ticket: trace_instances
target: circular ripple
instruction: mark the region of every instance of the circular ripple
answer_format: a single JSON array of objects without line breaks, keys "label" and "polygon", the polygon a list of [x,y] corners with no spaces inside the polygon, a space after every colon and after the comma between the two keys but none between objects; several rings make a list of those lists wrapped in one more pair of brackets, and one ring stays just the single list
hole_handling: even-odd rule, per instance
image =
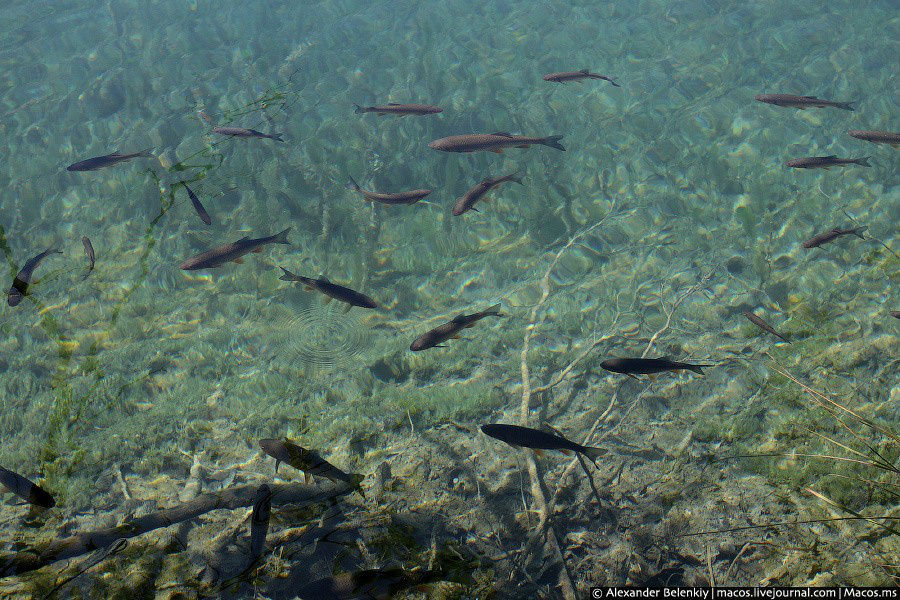
[{"label": "circular ripple", "polygon": [[284,332],[289,336],[286,341],[287,353],[293,365],[332,366],[358,355],[370,346],[371,337],[370,328],[361,323],[362,309],[356,307],[349,313],[344,313],[344,305],[333,302],[328,304],[300,310],[284,324]]}]

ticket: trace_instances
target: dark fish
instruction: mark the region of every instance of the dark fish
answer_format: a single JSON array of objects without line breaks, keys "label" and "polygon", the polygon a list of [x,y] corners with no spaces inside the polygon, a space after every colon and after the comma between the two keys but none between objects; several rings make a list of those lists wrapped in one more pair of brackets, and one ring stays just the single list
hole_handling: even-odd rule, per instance
[{"label": "dark fish", "polygon": [[858,139],[875,143],[884,143],[889,144],[893,147],[896,148],[900,147],[900,133],[874,130],[851,130],[847,133],[853,137]]},{"label": "dark fish", "polygon": [[251,534],[250,549],[251,559],[254,560],[260,557],[263,550],[268,529],[271,511],[271,501],[272,493],[268,485],[264,484],[257,488],[251,516],[251,521],[250,528]]},{"label": "dark fish", "polygon": [[378,202],[383,204],[392,205],[413,204],[417,202],[430,194],[432,190],[420,189],[396,193],[377,193],[364,190],[350,177],[351,182],[347,187],[363,195],[364,200],[372,202]]},{"label": "dark fish", "polygon": [[56,253],[63,254],[59,249],[48,249],[27,261],[16,276],[8,293],[8,302],[9,306],[15,306],[19,304],[25,296],[34,270],[48,255]]},{"label": "dark fish", "polygon": [[789,107],[803,109],[813,107],[819,108],[826,107],[833,107],[850,111],[854,110],[851,102],[838,102],[819,99],[813,96],[799,96],[784,94],[764,94],[755,96],[756,100],[761,102],[784,107]]},{"label": "dark fish", "polygon": [[265,453],[276,459],[276,473],[281,461],[303,472],[307,481],[312,476],[321,476],[333,482],[343,482],[352,485],[362,494],[360,483],[365,477],[360,474],[349,474],[336,467],[320,456],[317,452],[303,448],[286,438],[282,439],[271,438],[259,440],[260,446]]},{"label": "dark fish", "polygon": [[263,138],[272,139],[283,142],[285,141],[281,138],[281,134],[266,134],[252,129],[235,127],[214,127],[212,130],[213,133],[235,137],[256,138]]},{"label": "dark fish", "polygon": [[377,303],[372,299],[366,295],[346,287],[341,286],[330,282],[327,278],[314,279],[294,274],[286,269],[280,267],[284,273],[280,278],[280,280],[302,283],[307,291],[312,290],[316,290],[327,296],[326,303],[329,302],[332,298],[344,303],[348,304],[348,308],[354,306],[366,308],[378,308]]},{"label": "dark fish", "polygon": [[211,218],[195,194],[183,180],[181,183],[186,190],[194,208],[201,220],[207,225],[211,225]]},{"label": "dark fish", "polygon": [[93,270],[95,265],[95,254],[94,249],[91,242],[87,236],[83,236],[82,241],[85,252],[89,260],[89,265],[87,273],[84,275],[83,279],[87,278]]},{"label": "dark fish", "polygon": [[893,311],[890,311],[891,316],[900,319],[900,311],[896,310],[891,310]]},{"label": "dark fish", "polygon": [[387,569],[373,569],[335,575],[316,580],[300,587],[296,593],[303,600],[387,600],[394,597],[401,591],[413,588],[420,592],[425,592],[427,585],[445,577],[445,572],[438,570],[407,571],[400,568],[391,568]]},{"label": "dark fish", "polygon": [[558,435],[540,430],[509,424],[487,424],[481,426],[481,431],[487,435],[511,445],[533,449],[540,455],[542,450],[558,450],[568,455],[572,452],[583,454],[593,462],[606,453],[606,449],[597,447],[590,447],[584,446]]},{"label": "dark fish", "polygon": [[292,229],[289,227],[275,235],[251,240],[248,235],[235,242],[219,246],[190,258],[183,262],[179,267],[183,270],[193,270],[217,267],[228,262],[242,263],[244,259],[240,258],[250,252],[261,252],[264,245],[272,243],[287,244],[291,243],[287,240],[287,233]]},{"label": "dark fish", "polygon": [[54,498],[47,492],[26,478],[16,473],[0,467],[0,484],[7,488],[11,492],[21,497],[31,504],[45,508],[50,508],[54,507],[56,503]]},{"label": "dark fish", "polygon": [[861,234],[869,227],[865,226],[851,228],[834,228],[828,231],[816,235],[803,243],[802,246],[808,249],[818,247],[845,235],[854,235],[862,239],[866,238]]},{"label": "dark fish", "polygon": [[479,211],[473,206],[481,199],[493,188],[507,181],[513,181],[521,185],[523,183],[516,172],[505,176],[484,179],[466,192],[464,196],[458,199],[452,210],[453,216],[458,216],[469,210]]},{"label": "dark fish", "polygon": [[355,113],[360,114],[370,112],[374,112],[379,116],[388,114],[403,115],[424,115],[441,113],[442,109],[438,106],[422,104],[409,104],[387,103],[389,104],[364,107],[354,103],[355,109]]},{"label": "dark fish", "polygon": [[458,315],[451,320],[419,336],[410,346],[410,351],[419,351],[434,347],[444,347],[441,343],[452,338],[459,338],[459,332],[466,328],[471,328],[480,320],[488,316],[494,316],[499,317],[504,315],[499,312],[500,306],[499,302],[483,311],[467,315],[463,314]]},{"label": "dark fish", "polygon": [[514,147],[519,148],[527,148],[534,144],[545,145],[563,151],[564,147],[557,142],[564,136],[560,135],[541,137],[534,137],[513,135],[506,132],[497,132],[489,134],[469,134],[445,137],[429,143],[429,147],[433,149],[448,152],[457,152],[466,153],[478,151],[491,151],[497,153],[502,152],[504,148]]},{"label": "dark fish", "polygon": [[866,167],[872,166],[868,162],[868,157],[847,159],[839,158],[833,154],[829,156],[813,157],[808,157],[790,160],[784,165],[788,167],[808,169],[819,168],[828,169],[833,166],[847,166],[853,164]]},{"label": "dark fish", "polygon": [[649,375],[669,371],[690,370],[702,375],[702,367],[710,367],[715,365],[707,364],[692,364],[674,361],[666,357],[658,358],[614,358],[603,361],[600,366],[606,370],[631,376],[638,374],[645,374]]},{"label": "dark fish", "polygon": [[149,148],[138,152],[127,154],[115,153],[108,155],[96,157],[77,162],[72,164],[67,167],[67,171],[90,171],[113,165],[138,157],[152,157]]},{"label": "dark fish", "polygon": [[763,330],[777,337],[785,342],[790,343],[783,335],[779,333],[768,323],[760,317],[750,311],[743,311],[742,314],[754,324]]},{"label": "dark fish", "polygon": [[590,73],[588,69],[583,69],[579,71],[550,73],[543,76],[543,80],[560,83],[564,83],[568,81],[580,81],[586,79],[593,79],[606,80],[614,86],[617,87],[621,87],[608,76],[598,74]]}]

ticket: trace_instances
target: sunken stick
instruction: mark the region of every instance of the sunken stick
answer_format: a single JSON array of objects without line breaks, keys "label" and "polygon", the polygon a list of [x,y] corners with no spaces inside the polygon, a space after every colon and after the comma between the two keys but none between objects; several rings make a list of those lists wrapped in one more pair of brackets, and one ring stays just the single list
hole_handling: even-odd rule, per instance
[{"label": "sunken stick", "polygon": [[[158,529],[198,517],[213,510],[226,509],[236,509],[253,505],[258,484],[249,484],[232,487],[218,492],[203,493],[192,500],[173,507],[131,519],[115,527],[83,532],[18,552],[10,556],[0,556],[0,577],[21,574],[41,568],[54,562],[82,555],[113,544],[117,539],[134,537]],[[355,488],[345,483],[318,486],[302,484],[271,484],[271,505],[310,505],[351,493]]]}]

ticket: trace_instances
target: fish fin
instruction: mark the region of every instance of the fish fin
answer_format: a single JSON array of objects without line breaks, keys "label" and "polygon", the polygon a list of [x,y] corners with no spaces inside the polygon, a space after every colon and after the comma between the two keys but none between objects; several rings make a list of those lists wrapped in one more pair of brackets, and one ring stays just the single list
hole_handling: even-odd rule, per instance
[{"label": "fish fin", "polygon": [[518,148],[530,148],[530,144],[524,144],[522,145],[515,146]]},{"label": "fish fin", "polygon": [[498,154],[503,153],[503,149],[502,148],[492,149],[491,151]]},{"label": "fish fin", "polygon": [[347,303],[343,310],[344,314],[349,313],[349,312],[353,307],[353,305],[348,303]]},{"label": "fish fin", "polygon": [[590,73],[589,70],[590,69],[584,68],[578,72],[586,75]]},{"label": "fish fin", "polygon": [[475,326],[477,324],[473,322],[473,323],[468,324],[463,327],[465,328],[471,328]]},{"label": "fish fin", "polygon": [[594,447],[584,447],[581,449],[581,453],[590,460],[596,467],[596,461],[601,457],[606,454],[607,450],[606,448]]},{"label": "fish fin", "polygon": [[456,334],[458,335],[451,336],[451,339],[460,339],[460,335]]},{"label": "fish fin", "polygon": [[561,452],[566,456],[571,456],[573,452],[567,449],[560,449]]},{"label": "fish fin", "polygon": [[499,312],[501,307],[501,303],[497,303],[484,310],[485,315],[498,316],[505,316]]},{"label": "fish fin", "polygon": [[565,152],[565,148],[558,142],[565,136],[561,135],[555,135],[546,137],[540,140],[539,143]]},{"label": "fish fin", "polygon": [[283,267],[279,267],[283,271],[283,275],[278,279],[286,281],[297,281],[297,276]]},{"label": "fish fin", "polygon": [[267,137],[281,142],[285,142],[285,141],[282,137],[283,133],[275,133],[271,134],[268,134]]},{"label": "fish fin", "polygon": [[636,380],[636,381],[640,381],[640,379],[635,375],[631,373],[626,373],[627,376]]},{"label": "fish fin", "polygon": [[868,228],[868,226],[862,226],[854,229],[851,233],[862,239],[865,239],[865,236],[863,234]]},{"label": "fish fin", "polygon": [[251,251],[254,253],[260,253],[263,251],[263,247],[262,246],[258,246]]},{"label": "fish fin", "polygon": [[287,238],[287,234],[291,231],[292,227],[288,227],[274,236],[272,240],[272,243],[288,244],[289,246],[290,243]]},{"label": "fish fin", "polygon": [[276,458],[275,469],[275,473],[277,476],[278,468],[279,466],[281,461],[280,460]]},{"label": "fish fin", "polygon": [[650,373],[652,374],[647,374],[648,379],[652,382],[654,382],[656,379],[656,374],[654,374]]},{"label": "fish fin", "polygon": [[603,78],[615,87],[621,87],[620,84],[619,84],[612,79],[608,77],[603,77]]},{"label": "fish fin", "polygon": [[861,165],[859,166],[871,167],[870,162],[869,164],[868,160],[870,157],[864,157],[855,160],[856,164]]},{"label": "fish fin", "polygon": [[357,183],[352,177],[348,176],[350,182],[351,183],[347,184],[347,188],[350,189],[357,191],[361,191],[360,187]]},{"label": "fish fin", "polygon": [[138,157],[154,157],[151,153],[152,147],[150,147],[133,154],[133,156]]},{"label": "fish fin", "polygon": [[367,112],[361,105],[354,103],[353,104],[355,108],[355,114],[361,114]]},{"label": "fish fin", "polygon": [[243,264],[244,262],[243,258],[239,257],[238,257],[231,261],[237,264]]},{"label": "fish fin", "polygon": [[[328,304],[332,301],[332,297],[328,296],[326,296],[325,299],[324,304]],[[311,290],[313,288],[307,288]]]},{"label": "fish fin", "polygon": [[472,207],[468,210],[474,210],[472,211],[478,212],[480,213],[481,211],[474,207]]},{"label": "fish fin", "polygon": [[716,365],[708,364],[704,364],[700,365],[688,365],[686,368],[700,375],[704,375],[702,368],[706,368],[711,367]]},{"label": "fish fin", "polygon": [[490,134],[493,135],[508,137],[512,137],[512,133],[506,132],[501,131],[499,132],[494,132]]},{"label": "fish fin", "polygon": [[542,449],[533,449],[536,456],[542,458],[544,457],[544,453]]},{"label": "fish fin", "polygon": [[431,347],[440,348],[445,348],[448,346],[441,344],[437,345],[435,345]]}]

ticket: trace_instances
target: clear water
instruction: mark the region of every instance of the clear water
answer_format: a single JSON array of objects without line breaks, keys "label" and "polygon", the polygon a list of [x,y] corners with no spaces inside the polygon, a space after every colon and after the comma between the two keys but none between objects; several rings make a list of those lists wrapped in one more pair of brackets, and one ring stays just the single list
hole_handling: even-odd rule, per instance
[{"label": "clear water", "polygon": [[[281,2],[5,0],[0,21],[0,238],[10,282],[27,259],[52,246],[63,251],[42,263],[23,303],[0,309],[0,464],[40,484],[58,500],[54,509],[35,513],[9,493],[0,512],[0,564],[8,568],[33,547],[191,501],[195,489],[220,494],[236,486],[303,481],[302,474],[259,453],[258,439],[287,436],[348,471],[364,474],[364,496],[341,496],[341,544],[312,544],[295,529],[318,520],[321,509],[275,506],[263,559],[248,572],[248,508],[212,511],[182,526],[148,532],[59,590],[59,597],[295,597],[313,581],[363,569],[445,569],[441,581],[397,597],[462,598],[584,597],[589,585],[659,583],[661,574],[694,585],[890,585],[898,582],[898,344],[900,203],[897,150],[848,137],[848,129],[898,130],[897,62],[900,21],[896,2],[487,2],[341,1]],[[592,473],[597,494],[577,461],[554,452],[538,458],[478,432],[487,423],[551,424],[576,441],[609,448]],[[493,131],[564,136],[565,153],[543,146],[494,153],[448,154],[428,149],[427,142],[448,135]],[[290,242],[211,270],[181,271],[180,262],[213,246],[288,228]],[[3,597],[41,597],[99,556],[85,554],[0,580]],[[702,377],[688,372],[635,381],[600,368],[607,357],[644,355],[716,364]],[[443,347],[413,354],[408,344],[432,326],[500,302],[506,317],[486,319]],[[365,291],[382,308],[350,310],[279,278],[281,267]],[[524,184],[504,183],[474,212],[451,217],[454,200],[483,178],[518,171]],[[346,187],[350,178],[377,192],[434,189],[425,204],[374,207]],[[805,94],[855,103],[856,110],[783,108],[753,101],[761,93]],[[441,115],[401,117],[354,113],[354,106],[389,102],[436,103]],[[792,157],[870,157],[871,166],[801,171],[782,167]],[[84,174],[64,167],[88,157],[146,149],[155,155]],[[812,251],[800,245],[817,232],[867,224],[866,240],[851,235]],[[210,133],[216,124],[282,133],[285,141],[227,138]],[[617,80],[551,84],[542,74],[586,68]],[[742,310],[753,310],[792,340],[783,344],[746,321]],[[178,181],[188,181],[213,219],[202,224]],[[81,236],[92,239],[97,266],[87,278]],[[698,533],[799,520],[821,522],[687,536]],[[778,371],[840,403],[836,409]]]}]

